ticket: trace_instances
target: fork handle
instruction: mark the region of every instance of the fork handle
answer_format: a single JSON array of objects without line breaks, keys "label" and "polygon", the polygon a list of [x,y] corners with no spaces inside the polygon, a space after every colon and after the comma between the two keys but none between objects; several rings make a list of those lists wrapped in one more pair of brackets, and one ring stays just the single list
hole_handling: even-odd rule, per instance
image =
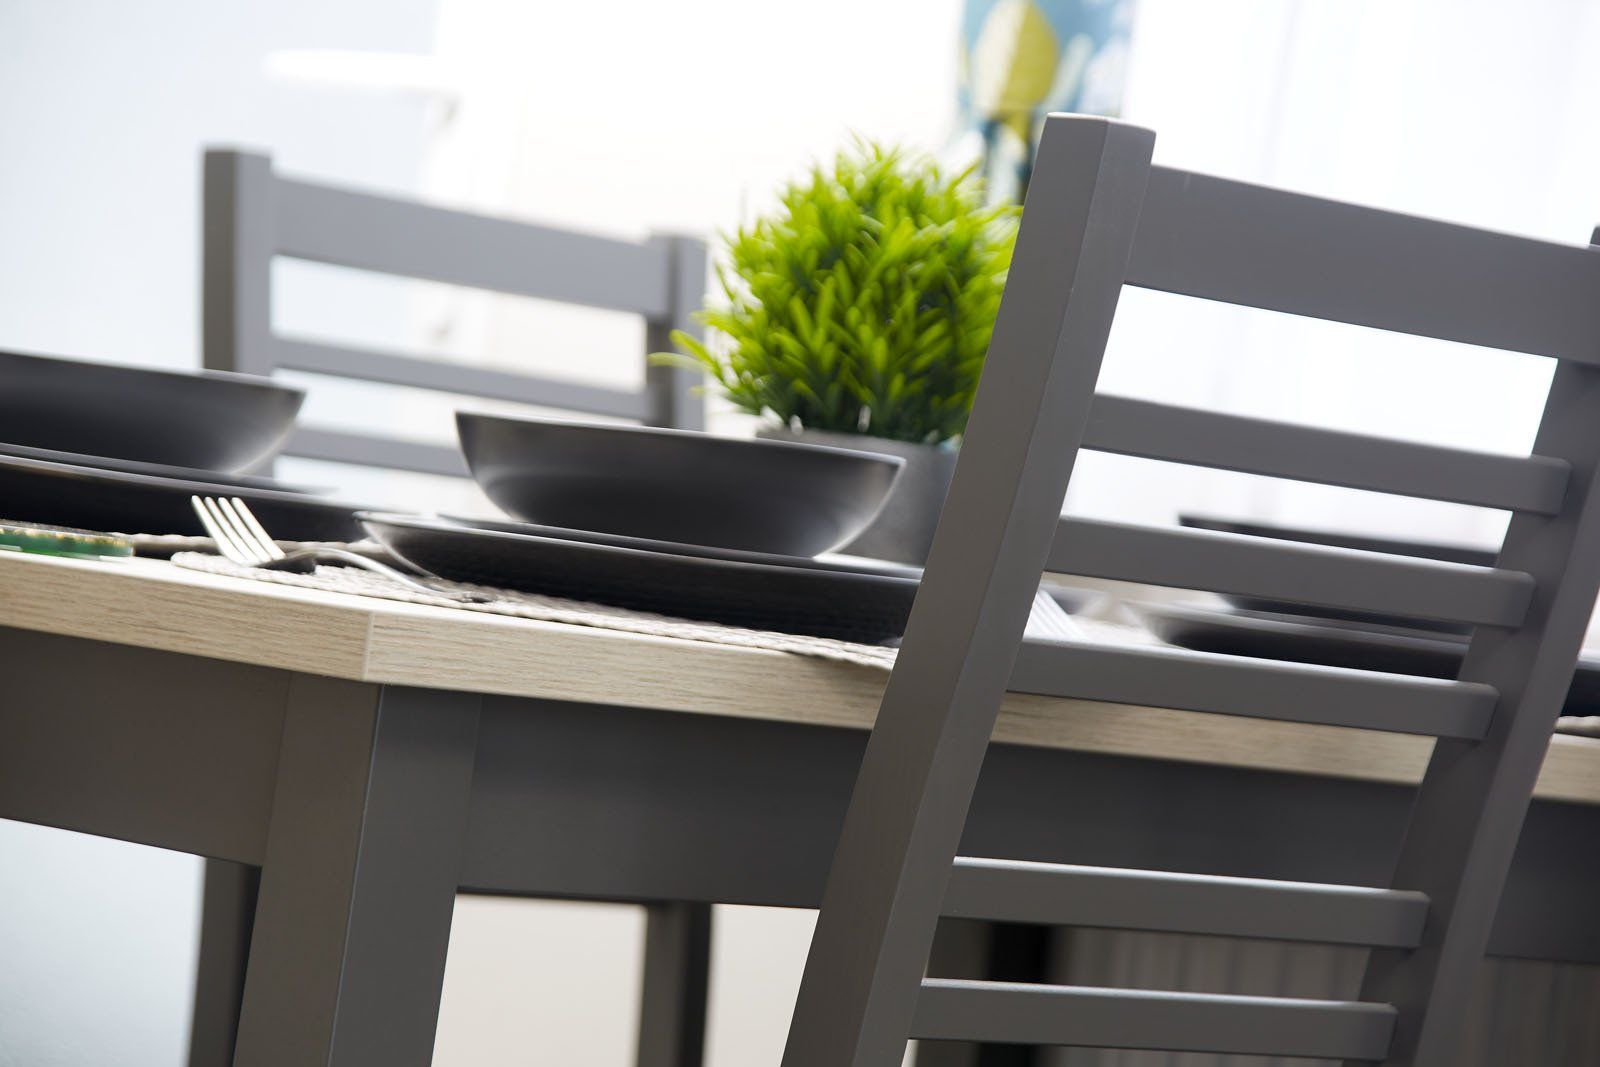
[{"label": "fork handle", "polygon": [[482,602],[488,598],[477,595],[441,589],[414,578],[393,567],[364,555],[341,549],[309,547],[291,551],[281,558],[263,565],[264,569],[291,570],[306,562],[333,561],[357,567],[385,577],[396,583],[413,591],[436,597],[444,597],[465,602]]}]

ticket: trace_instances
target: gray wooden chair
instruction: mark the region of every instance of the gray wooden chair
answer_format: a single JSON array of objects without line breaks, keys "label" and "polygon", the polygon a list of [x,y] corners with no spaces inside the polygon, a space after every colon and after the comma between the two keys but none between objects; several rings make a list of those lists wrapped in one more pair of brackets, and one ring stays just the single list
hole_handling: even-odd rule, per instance
[{"label": "gray wooden chair", "polygon": [[[279,257],[641,315],[646,324],[646,353],[668,349],[670,330],[697,331],[692,315],[703,300],[707,253],[702,240],[666,234],[635,242],[468,213],[280,175],[267,155],[213,148],[205,153],[204,206],[203,357],[207,368],[264,374],[283,369],[502,400],[676,428],[701,429],[705,418],[695,375],[680,368],[647,364],[643,390],[615,389],[280,335],[272,327],[272,262]],[[466,475],[458,450],[391,437],[301,426],[285,448],[286,455],[435,474]]]},{"label": "gray wooden chair", "polygon": [[[1445,1067],[1600,581],[1600,250],[1550,244],[1151,166],[1152,133],[1106,120],[1054,115],[1047,122],[1008,286],[970,426],[908,631],[867,748],[832,869],[783,1060],[785,1067],[892,1067],[911,1038],[1307,1057]],[[1016,691],[1437,737],[1390,886],[1366,888],[1067,866],[957,855],[966,813],[1004,692]],[[1531,456],[1491,456],[1094,394],[1104,347],[1123,284],[1381,329],[1552,357],[1559,361]],[[1483,568],[1228,535],[1058,517],[1079,448],[1507,510],[1514,514],[1495,566]],[[1474,624],[1460,677],[1443,681],[1155,648],[1022,640],[1030,602],[1042,569]],[[925,979],[929,942],[940,913],[981,919],[1371,946],[1360,999],[1348,1002]]]},{"label": "gray wooden chair", "polygon": [[[204,158],[203,358],[207,368],[269,375],[283,369],[502,400],[684,429],[703,428],[703,404],[695,376],[677,368],[646,365],[643,389],[630,391],[512,373],[408,355],[359,349],[277,334],[272,323],[272,263],[281,257],[637,314],[646,321],[646,353],[667,348],[671,329],[699,332],[692,316],[705,294],[706,248],[698,238],[668,234],[634,242],[467,213],[281,175],[267,155],[211,148]],[[710,905],[661,901],[648,907],[638,1060],[640,1067],[697,1067],[703,1047],[711,929]],[[231,1062],[258,882],[256,870],[211,860],[206,866],[199,968],[190,1056],[190,1067],[220,1067]],[[284,452],[294,456],[439,475],[468,474],[457,449],[340,429],[299,427]]]}]

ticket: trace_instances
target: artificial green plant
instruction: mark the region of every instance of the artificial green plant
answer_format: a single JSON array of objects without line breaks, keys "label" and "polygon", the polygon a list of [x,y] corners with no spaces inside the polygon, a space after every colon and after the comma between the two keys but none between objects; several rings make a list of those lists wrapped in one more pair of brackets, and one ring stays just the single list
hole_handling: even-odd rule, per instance
[{"label": "artificial green plant", "polygon": [[671,359],[702,368],[736,406],[751,413],[774,416],[786,425],[934,444],[957,438],[965,427],[995,319],[1015,239],[1018,209],[987,205],[972,170],[950,175],[919,154],[862,141],[839,153],[830,169],[819,166],[783,190],[776,209],[728,237],[717,274],[725,303],[700,315],[715,334],[708,345],[679,331],[673,338],[683,352]]}]

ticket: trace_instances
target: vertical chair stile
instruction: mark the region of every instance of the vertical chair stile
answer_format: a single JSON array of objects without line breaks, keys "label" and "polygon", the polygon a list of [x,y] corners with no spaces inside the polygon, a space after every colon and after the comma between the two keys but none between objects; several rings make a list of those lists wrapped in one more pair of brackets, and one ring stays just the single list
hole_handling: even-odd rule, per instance
[{"label": "vertical chair stile", "polygon": [[991,369],[985,373],[944,513],[973,517],[970,523],[940,522],[918,598],[865,755],[827,888],[783,1062],[785,1067],[863,1067],[899,1062],[961,826],[1044,562],[1089,405],[1131,241],[1153,137],[1133,127],[1096,123],[1041,146],[1034,187],[1062,183],[1076,195],[1054,199],[1033,192],[991,346]]}]

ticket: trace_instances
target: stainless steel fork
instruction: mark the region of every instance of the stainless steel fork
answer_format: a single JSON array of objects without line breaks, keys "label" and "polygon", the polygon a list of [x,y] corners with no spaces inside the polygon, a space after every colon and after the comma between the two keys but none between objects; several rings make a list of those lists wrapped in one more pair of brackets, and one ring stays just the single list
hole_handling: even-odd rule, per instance
[{"label": "stainless steel fork", "polygon": [[265,530],[246,504],[240,498],[206,497],[191,495],[191,504],[198,518],[224,558],[243,566],[300,573],[312,573],[319,562],[335,562],[360,568],[382,576],[412,591],[465,603],[484,603],[489,597],[445,589],[408,575],[381,562],[355,552],[329,547],[307,547],[285,552]]}]

